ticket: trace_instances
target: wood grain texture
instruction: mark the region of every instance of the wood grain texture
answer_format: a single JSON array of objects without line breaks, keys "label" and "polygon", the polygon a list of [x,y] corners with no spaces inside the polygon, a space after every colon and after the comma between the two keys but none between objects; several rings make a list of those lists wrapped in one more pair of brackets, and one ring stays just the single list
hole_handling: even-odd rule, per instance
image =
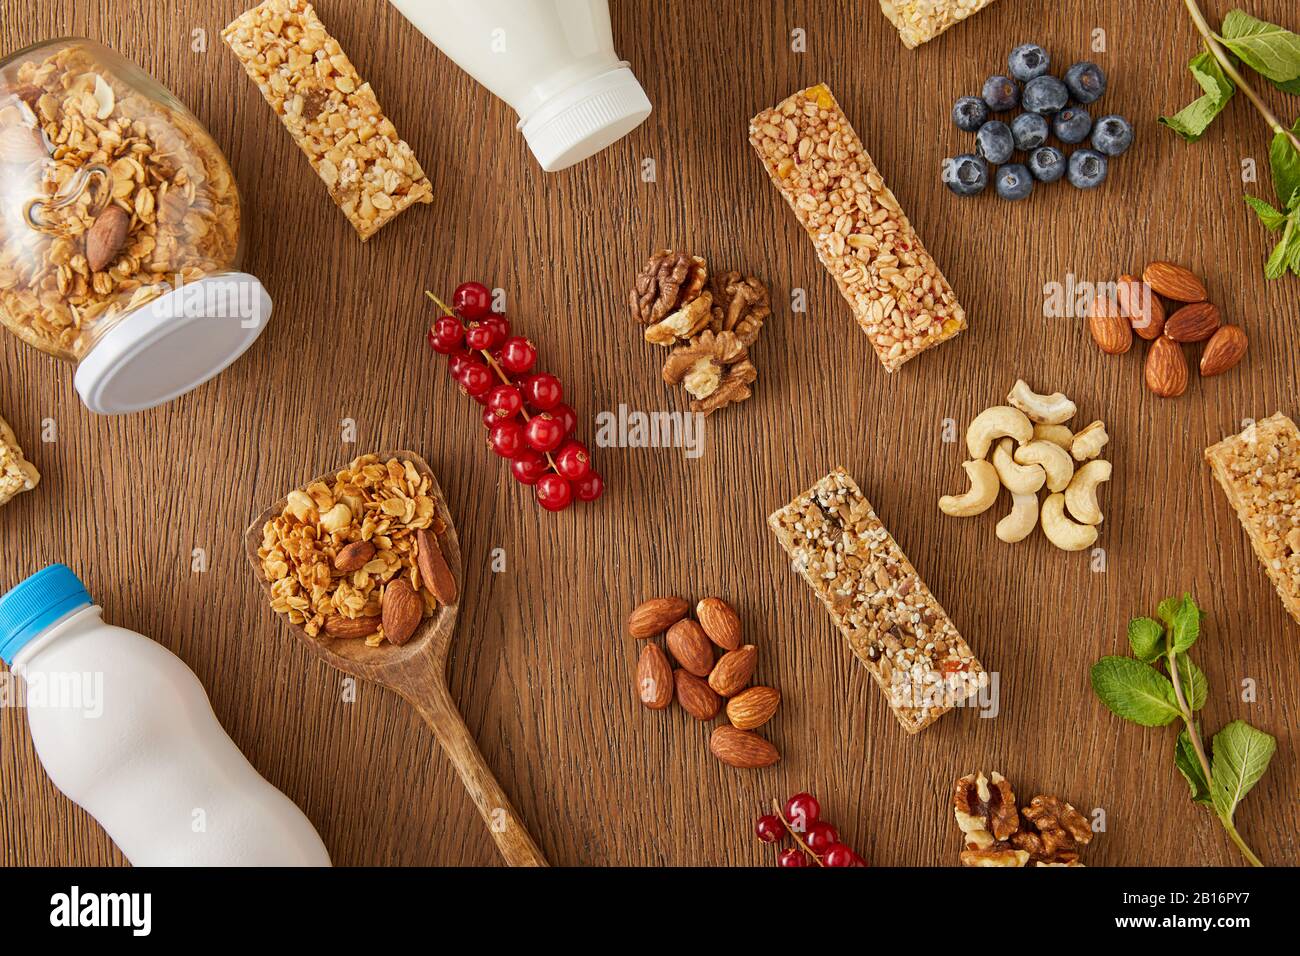
[{"label": "wood grain texture", "polygon": [[[0,50],[70,33],[100,39],[142,65],[189,105],[231,157],[249,213],[246,265],[271,291],[277,310],[259,345],[216,381],[163,409],[122,419],[96,419],[78,405],[70,369],[7,337],[0,347],[0,406],[46,480],[0,512],[3,587],[58,559],[73,565],[116,623],[148,634],[183,657],[207,687],[219,718],[256,767],[306,811],[338,864],[498,864],[472,803],[417,715],[394,694],[366,684],[346,703],[340,676],[296,643],[267,608],[242,556],[241,532],[263,507],[306,478],[370,448],[411,447],[439,475],[460,535],[467,583],[449,663],[450,689],[484,755],[551,863],[561,865],[768,864],[771,851],[752,839],[752,820],[775,797],[810,788],[848,840],[875,865],[956,865],[959,840],[947,807],[952,779],[975,768],[1002,769],[1023,796],[1055,791],[1082,808],[1104,807],[1109,828],[1088,851],[1090,865],[1238,864],[1239,857],[1210,815],[1192,804],[1172,762],[1173,732],[1122,725],[1089,692],[1088,665],[1125,645],[1124,623],[1171,593],[1192,590],[1210,616],[1195,656],[1210,678],[1209,728],[1241,716],[1279,738],[1273,768],[1239,811],[1238,827],[1265,862],[1300,864],[1297,750],[1300,641],[1200,455],[1248,418],[1300,410],[1297,388],[1300,279],[1263,282],[1268,237],[1241,200],[1240,162],[1253,157],[1263,180],[1245,189],[1267,197],[1267,131],[1240,96],[1202,143],[1187,147],[1154,122],[1199,93],[1182,66],[1197,44],[1180,4],[1000,2],[917,51],[906,51],[873,2],[729,2],[721,15],[684,0],[613,3],[615,38],[656,105],[647,124],[597,158],[558,175],[541,174],[515,129],[515,114],[475,85],[382,0],[319,0],[318,9],[428,169],[436,195],[362,246],[217,34],[243,4],[219,0],[180,15],[164,0],[3,0]],[[482,444],[478,408],[450,384],[421,341],[430,316],[420,293],[477,277],[507,291],[509,312],[565,384],[591,441],[599,410],[684,408],[659,380],[660,353],[642,343],[624,308],[625,291],[649,251],[668,244],[767,278],[779,306],[753,353],[761,374],[755,399],[711,418],[701,459],[674,450],[600,449],[607,499],[556,517],[540,510]],[[887,376],[746,142],[748,117],[818,79],[828,81],[970,314],[971,331]],[[994,720],[959,711],[909,739],[772,538],[763,519],[838,463],[847,467],[986,666],[1001,673],[1001,712]],[[947,120],[954,97],[975,91],[1016,43],[1035,38],[1065,64],[1086,56],[1093,29],[1106,30],[1111,88],[1101,105],[1135,119],[1140,140],[1097,193],[1048,188],[1025,204],[957,200],[938,183],[941,159],[974,145]],[[959,446],[942,442],[943,421],[963,424],[1022,377],[1075,398],[1082,420],[1107,419],[1116,474],[1105,494],[1105,574],[1035,537],[1012,549],[995,540],[993,513],[963,522],[942,517],[935,500],[962,484]],[[647,713],[632,690],[637,651],[621,626],[632,605],[655,592],[728,598],[760,652],[757,679],[782,689],[783,708],[764,731],[785,754],[776,768],[742,774],[708,754],[708,730],[678,709]],[[1245,366],[1167,403],[1141,387],[1141,350],[1110,359],[1090,345],[1081,320],[1042,317],[1045,282],[1112,279],[1154,257],[1181,261],[1205,277],[1217,302],[1253,336]],[[0,712],[0,864],[119,864],[123,859],[93,821],[56,792],[40,770],[21,711]],[[1251,0],[1251,13],[1299,26],[1286,0]],[[808,312],[789,310],[791,289],[807,289]],[[806,29],[807,53],[789,52],[792,29]],[[1257,702],[1240,702],[1242,679],[1258,681]],[[356,421],[357,445],[341,443],[341,420]],[[207,52],[191,52],[191,30],[207,30]],[[193,548],[208,552],[207,572],[190,571]],[[57,425],[57,442],[40,443],[43,419]],[[655,182],[641,181],[643,159],[655,160]],[[1269,96],[1289,116],[1297,103]]]}]

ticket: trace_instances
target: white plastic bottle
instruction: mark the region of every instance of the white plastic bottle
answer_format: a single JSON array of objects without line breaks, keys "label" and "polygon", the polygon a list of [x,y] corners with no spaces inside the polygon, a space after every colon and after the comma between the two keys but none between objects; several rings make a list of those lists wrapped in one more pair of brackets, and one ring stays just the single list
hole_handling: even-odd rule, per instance
[{"label": "white plastic bottle", "polygon": [[652,105],[627,63],[618,57],[614,47],[607,0],[390,0],[414,25],[469,74],[512,107],[520,116],[519,127],[542,167],[548,172],[561,170],[591,156],[623,137],[648,117]]},{"label": "white plastic bottle", "polygon": [[44,767],[57,788],[97,819],[133,865],[285,866],[330,865],[328,854],[313,826],[295,804],[258,774],[218,722],[202,684],[183,662],[160,645],[135,632],[105,624],[85,588],[69,568],[55,564],[32,576],[0,599],[0,657],[21,680],[33,742]]}]

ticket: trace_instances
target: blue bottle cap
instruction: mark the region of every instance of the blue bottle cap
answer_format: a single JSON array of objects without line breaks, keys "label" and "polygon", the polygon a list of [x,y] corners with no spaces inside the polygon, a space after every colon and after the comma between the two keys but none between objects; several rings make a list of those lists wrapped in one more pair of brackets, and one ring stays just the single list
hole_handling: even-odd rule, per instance
[{"label": "blue bottle cap", "polygon": [[21,649],[56,621],[76,609],[94,604],[85,587],[70,568],[60,563],[45,568],[28,578],[0,598],[0,659],[10,666]]}]

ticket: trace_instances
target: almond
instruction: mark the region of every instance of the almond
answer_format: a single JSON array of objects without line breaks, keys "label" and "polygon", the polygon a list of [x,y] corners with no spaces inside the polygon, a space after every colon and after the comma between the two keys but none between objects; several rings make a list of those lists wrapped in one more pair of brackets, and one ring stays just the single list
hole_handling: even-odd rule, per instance
[{"label": "almond", "polygon": [[730,699],[726,706],[726,714],[732,725],[741,730],[752,730],[764,724],[775,714],[780,702],[780,692],[774,688],[763,686],[754,686],[743,691]]},{"label": "almond", "polygon": [[1191,343],[1203,341],[1210,338],[1220,327],[1222,323],[1220,309],[1209,301],[1185,305],[1173,313],[1166,326],[1165,333],[1170,338],[1179,343]]},{"label": "almond", "polygon": [[127,236],[131,217],[119,206],[111,205],[102,211],[86,233],[85,252],[88,267],[91,272],[101,272],[115,260]]},{"label": "almond", "polygon": [[675,685],[677,701],[691,715],[702,721],[712,720],[718,713],[722,705],[722,700],[709,686],[705,681],[683,669],[677,669],[673,674]]},{"label": "almond", "polygon": [[756,734],[727,725],[720,725],[713,731],[710,741],[710,750],[723,764],[742,769],[754,769],[770,766],[780,761],[780,754],[775,746]]},{"label": "almond", "polygon": [[1146,283],[1159,294],[1176,301],[1189,303],[1205,301],[1208,297],[1205,287],[1199,278],[1188,269],[1169,262],[1158,261],[1147,264],[1142,277]]},{"label": "almond", "polygon": [[629,617],[627,627],[629,635],[637,639],[644,639],[663,632],[687,614],[689,610],[689,603],[680,597],[669,596],[652,598],[637,606]]},{"label": "almond", "polygon": [[667,645],[669,651],[681,667],[698,677],[707,677],[714,665],[714,660],[712,646],[701,626],[693,620],[686,618],[671,626],[667,634]]},{"label": "almond", "polygon": [[375,545],[369,541],[358,541],[347,545],[336,554],[333,564],[336,570],[345,573],[350,573],[360,569],[369,562],[376,552]]},{"label": "almond", "polygon": [[1187,362],[1180,345],[1165,335],[1154,342],[1148,354],[1145,369],[1145,380],[1148,387],[1155,395],[1164,398],[1178,397],[1184,393],[1188,385],[1189,373]]},{"label": "almond", "polygon": [[1117,305],[1108,297],[1099,295],[1094,298],[1090,308],[1087,322],[1089,331],[1095,343],[1104,353],[1112,355],[1124,354],[1130,350],[1133,340],[1133,327],[1129,320],[1122,315]]},{"label": "almond", "polygon": [[363,617],[352,619],[346,618],[339,615],[332,615],[326,619],[324,626],[325,633],[331,638],[344,639],[356,639],[368,637],[380,630],[381,621],[380,617]]},{"label": "almond", "polygon": [[712,642],[726,651],[732,651],[739,647],[741,642],[741,627],[738,615],[725,601],[716,597],[706,597],[697,604],[696,615],[704,631]]},{"label": "almond", "polygon": [[1245,355],[1248,345],[1246,333],[1239,326],[1227,325],[1218,329],[1208,341],[1200,361],[1200,372],[1203,377],[1211,377],[1228,371],[1237,365]]},{"label": "almond", "polygon": [[1166,315],[1163,303],[1154,293],[1149,285],[1129,275],[1123,275],[1117,285],[1116,301],[1121,314],[1127,319],[1136,334],[1146,340],[1154,340],[1161,335],[1165,327]]},{"label": "almond", "polygon": [[637,667],[637,689],[640,701],[649,709],[660,710],[669,706],[673,699],[674,685],[673,674],[667,658],[663,651],[658,645],[651,643],[643,647]]},{"label": "almond", "polygon": [[435,536],[427,529],[420,529],[417,533],[417,566],[423,586],[427,588],[442,605],[449,606],[455,603],[457,596],[457,590],[455,578],[438,544]]},{"label": "almond", "polygon": [[745,645],[740,648],[724,654],[715,665],[708,677],[708,684],[715,691],[725,697],[730,697],[738,693],[748,685],[754,671],[756,660],[756,647],[752,645]]},{"label": "almond", "polygon": [[388,584],[383,595],[381,610],[384,634],[389,642],[396,645],[403,645],[410,639],[422,619],[424,607],[423,601],[406,578],[397,578]]}]

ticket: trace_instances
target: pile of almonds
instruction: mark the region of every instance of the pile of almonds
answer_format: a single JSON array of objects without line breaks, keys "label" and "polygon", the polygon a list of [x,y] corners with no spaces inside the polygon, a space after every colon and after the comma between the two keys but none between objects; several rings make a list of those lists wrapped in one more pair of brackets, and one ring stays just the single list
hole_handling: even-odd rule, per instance
[{"label": "pile of almonds", "polygon": [[651,640],[642,647],[635,680],[640,701],[650,710],[663,710],[675,700],[691,715],[704,722],[712,721],[724,707],[730,724],[714,728],[709,749],[723,764],[742,769],[765,768],[781,760],[776,746],[754,732],[774,715],[780,703],[780,691],[768,686],[750,686],[756,663],[756,646],[741,643],[741,626],[737,612],[719,597],[706,597],[695,606],[695,619],[689,617],[690,605],[683,597],[653,597],[634,608],[626,625],[631,636],[642,641],[666,632],[667,649],[678,666],[674,669],[665,651]]},{"label": "pile of almonds", "polygon": [[1140,280],[1130,275],[1120,276],[1114,296],[1097,294],[1089,311],[1088,327],[1094,341],[1104,353],[1116,355],[1130,351],[1135,335],[1153,343],[1146,360],[1145,377],[1147,388],[1162,399],[1181,396],[1189,385],[1189,367],[1182,347],[1187,344],[1206,342],[1199,361],[1200,376],[1209,378],[1227,372],[1241,362],[1248,348],[1247,334],[1239,326],[1223,324],[1220,308],[1211,303],[1204,283],[1188,269],[1168,262],[1156,261],[1147,265]]}]

